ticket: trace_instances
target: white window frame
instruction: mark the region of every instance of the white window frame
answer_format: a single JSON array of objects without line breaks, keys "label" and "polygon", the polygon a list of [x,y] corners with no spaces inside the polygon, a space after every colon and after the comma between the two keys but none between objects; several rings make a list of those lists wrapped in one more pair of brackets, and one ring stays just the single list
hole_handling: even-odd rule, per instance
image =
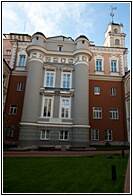
[{"label": "white window frame", "polygon": [[[25,67],[26,67],[27,55],[26,51],[24,50],[20,51],[19,51],[17,55],[17,66],[22,68]],[[19,65],[20,61],[20,57],[22,56],[25,56],[25,62],[23,66],[21,66]]]},{"label": "white window frame", "polygon": [[[68,141],[69,139],[69,131],[65,130],[60,130],[59,133],[59,140],[62,141]],[[65,139],[65,132],[67,132],[67,139]],[[63,132],[63,138],[61,138],[61,132]]]},{"label": "white window frame", "polygon": [[6,51],[6,55],[11,55],[11,49],[7,49]]},{"label": "white window frame", "polygon": [[[42,96],[42,104],[41,117],[44,118],[52,118],[53,116],[53,107],[54,97],[52,96]],[[44,114],[44,107],[45,101],[46,99],[51,100],[51,107],[50,116],[46,115],[45,117]]]},{"label": "white window frame", "polygon": [[[71,97],[60,97],[60,112],[59,117],[62,119],[70,119],[71,117]],[[62,117],[62,100],[66,100],[64,101],[69,100],[68,114],[68,117]],[[66,114],[66,107],[64,113]]]},{"label": "white window frame", "polygon": [[[118,73],[119,72],[119,68],[118,64],[119,60],[118,62],[119,59],[115,56],[113,56],[109,58],[110,64],[110,72],[114,73]],[[112,71],[112,67],[111,62],[116,62],[116,71],[114,71],[114,66]]]},{"label": "white window frame", "polygon": [[[106,131],[105,129],[105,141],[113,141],[112,129],[111,131],[111,129],[107,129]],[[111,138],[110,139],[110,137],[111,137]]]},{"label": "white window frame", "polygon": [[17,105],[15,104],[10,104],[9,114],[14,115],[18,114],[17,113]]},{"label": "white window frame", "polygon": [[[50,130],[41,130],[40,136],[40,140],[50,140]],[[44,133],[43,134],[43,132],[44,132]],[[44,137],[43,138],[43,136],[44,136]],[[48,136],[48,137],[47,138],[47,136]]]},{"label": "white window frame", "polygon": [[[51,87],[49,88],[55,87],[55,76],[56,72],[52,70],[51,71],[47,71],[46,69],[45,73],[44,84],[45,87]],[[50,82],[49,80],[49,85],[47,85],[47,74],[53,74],[53,84],[54,85],[50,86]]]},{"label": "white window frame", "polygon": [[[96,72],[100,72],[104,71],[104,57],[100,55],[98,55],[94,57],[95,61],[95,70]],[[101,70],[98,69],[97,71],[97,61],[98,61],[102,62],[101,69]]]},{"label": "white window frame", "polygon": [[114,87],[110,88],[110,95],[112,96],[116,96],[116,88],[112,88]]},{"label": "white window frame", "polygon": [[23,91],[24,85],[24,83],[17,83],[17,91]]},{"label": "white window frame", "polygon": [[110,108],[110,119],[113,120],[118,120],[119,119],[119,115],[118,108]]},{"label": "white window frame", "polygon": [[102,119],[102,108],[100,107],[93,107],[93,119]]},{"label": "white window frame", "polygon": [[100,87],[94,87],[94,94],[96,95],[100,95]]},{"label": "white window frame", "polygon": [[[61,74],[61,88],[71,88],[72,86],[72,72],[62,71]],[[70,76],[70,86],[69,87],[65,86],[67,87],[63,87],[63,82],[64,74],[69,74]],[[66,82],[67,84],[67,79]]]},{"label": "white window frame", "polygon": [[58,45],[58,50],[60,53],[63,49],[63,45]]},{"label": "white window frame", "polygon": [[91,140],[99,140],[99,129],[91,129]]}]

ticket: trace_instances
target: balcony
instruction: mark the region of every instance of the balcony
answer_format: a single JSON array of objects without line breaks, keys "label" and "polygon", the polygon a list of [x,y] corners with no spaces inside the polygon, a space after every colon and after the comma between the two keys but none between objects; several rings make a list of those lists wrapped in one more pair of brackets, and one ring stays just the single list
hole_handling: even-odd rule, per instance
[{"label": "balcony", "polygon": [[66,95],[73,96],[74,94],[74,89],[72,88],[63,88],[49,87],[41,87],[40,90],[40,94],[42,95],[46,94],[45,95],[49,94],[52,95],[50,94],[55,95]]}]

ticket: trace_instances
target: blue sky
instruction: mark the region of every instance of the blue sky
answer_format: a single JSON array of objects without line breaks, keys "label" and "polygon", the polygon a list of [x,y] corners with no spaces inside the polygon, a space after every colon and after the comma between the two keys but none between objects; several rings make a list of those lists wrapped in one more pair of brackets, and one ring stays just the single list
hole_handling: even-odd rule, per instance
[{"label": "blue sky", "polygon": [[2,2],[2,33],[26,33],[31,35],[38,31],[42,32],[46,37],[62,35],[66,36],[71,37],[75,40],[79,35],[83,35],[87,36],[90,41],[94,41],[94,44],[98,46],[102,46],[105,38],[104,33],[106,30],[108,25],[111,21],[111,17],[110,14],[111,10],[111,6],[118,8],[114,12],[114,23],[121,23],[124,25],[123,32],[126,33],[126,46],[129,50],[128,59],[128,66],[130,70],[130,34],[131,28],[130,24],[131,20],[130,15],[130,3],[126,1],[124,2],[82,2],[84,1],[76,2],[44,2],[46,1],[40,2],[11,2],[13,1],[8,2],[4,1],[6,2]]}]

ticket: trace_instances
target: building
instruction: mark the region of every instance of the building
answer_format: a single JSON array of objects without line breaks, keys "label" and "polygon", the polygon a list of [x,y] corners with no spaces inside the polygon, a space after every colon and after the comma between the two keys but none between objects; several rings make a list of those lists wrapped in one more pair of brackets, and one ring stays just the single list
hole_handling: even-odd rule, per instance
[{"label": "building", "polygon": [[[103,46],[97,46],[85,36],[81,35],[74,40],[70,37],[59,36],[46,38],[43,33],[37,32],[31,36],[27,35],[11,34],[5,36],[11,44],[11,53],[10,64],[14,69],[12,72],[8,94],[9,99],[7,100],[6,111],[10,113],[10,117],[13,119],[16,126],[20,123],[20,130],[18,127],[12,137],[7,139],[11,141],[18,141],[18,146],[30,146],[34,145],[38,146],[42,145],[59,146],[65,145],[70,146],[88,147],[95,144],[106,144],[107,141],[113,144],[124,144],[128,141],[126,120],[125,97],[124,83],[123,78],[128,70],[127,59],[127,49],[125,46],[125,35],[122,31],[123,24],[108,23],[107,31],[105,33],[105,40]],[[7,45],[4,45],[4,50],[6,51]]]},{"label": "building", "polygon": [[127,73],[126,71],[123,81],[124,79],[125,91],[125,98],[126,110],[126,114],[127,128],[128,138],[128,142],[130,142],[130,69]]},{"label": "building", "polygon": [[3,111],[4,111],[6,103],[7,94],[9,82],[11,71],[11,69],[5,60],[4,58],[3,60]]}]

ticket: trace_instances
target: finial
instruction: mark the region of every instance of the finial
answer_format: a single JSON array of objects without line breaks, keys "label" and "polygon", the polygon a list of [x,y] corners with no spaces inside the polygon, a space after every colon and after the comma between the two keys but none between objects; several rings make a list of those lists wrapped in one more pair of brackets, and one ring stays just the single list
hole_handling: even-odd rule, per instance
[{"label": "finial", "polygon": [[110,14],[112,18],[112,23],[114,23],[113,18],[114,15],[113,10],[116,10],[118,8],[116,7],[111,6],[111,10]]}]

